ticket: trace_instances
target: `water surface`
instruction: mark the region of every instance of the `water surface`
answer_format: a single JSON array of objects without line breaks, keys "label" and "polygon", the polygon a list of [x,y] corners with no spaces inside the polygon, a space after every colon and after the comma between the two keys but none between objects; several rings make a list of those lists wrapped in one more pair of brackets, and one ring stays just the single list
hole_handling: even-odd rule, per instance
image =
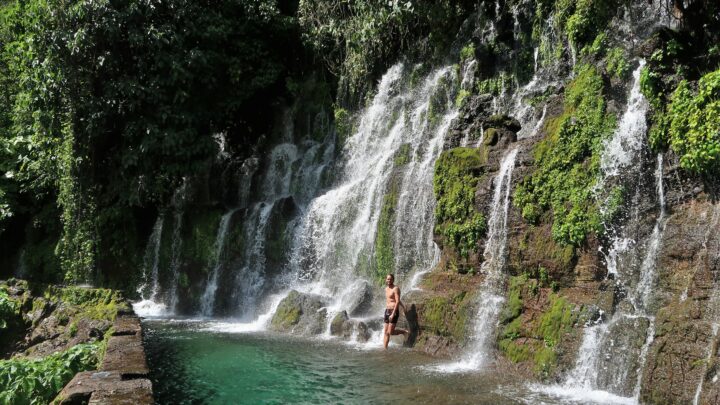
[{"label": "water surface", "polygon": [[375,345],[352,345],[336,340],[310,339],[262,332],[252,333],[232,333],[212,331],[214,322],[153,320],[144,322],[146,347],[157,403],[162,404],[398,404],[532,404],[590,403],[586,400],[555,397],[532,388],[525,382],[493,370],[468,373],[441,373],[436,371],[440,360],[394,344],[387,352]]}]

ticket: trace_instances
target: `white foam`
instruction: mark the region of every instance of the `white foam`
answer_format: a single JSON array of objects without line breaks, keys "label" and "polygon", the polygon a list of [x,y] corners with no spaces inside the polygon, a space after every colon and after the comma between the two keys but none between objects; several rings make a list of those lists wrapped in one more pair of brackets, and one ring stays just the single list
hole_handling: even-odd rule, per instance
[{"label": "white foam", "polygon": [[267,326],[275,313],[280,303],[289,293],[289,290],[285,292],[271,296],[268,310],[250,322],[213,322],[200,329],[203,331],[230,333],[246,333],[261,332],[267,330]]},{"label": "white foam", "polygon": [[167,317],[173,314],[169,313],[166,305],[160,302],[156,302],[146,299],[132,304],[134,310],[137,315],[141,317],[150,318],[158,318]]},{"label": "white foam", "polygon": [[556,385],[547,386],[538,384],[530,384],[529,387],[532,390],[543,393],[556,398],[584,404],[593,403],[597,404],[630,405],[634,405],[638,404],[635,398],[623,397],[616,395],[606,391],[596,390],[586,387],[571,387]]}]

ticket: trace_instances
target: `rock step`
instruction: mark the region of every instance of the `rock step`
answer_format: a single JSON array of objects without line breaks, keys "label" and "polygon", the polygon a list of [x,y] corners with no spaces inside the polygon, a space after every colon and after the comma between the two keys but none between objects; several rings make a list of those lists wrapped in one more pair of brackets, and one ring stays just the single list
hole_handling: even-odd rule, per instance
[{"label": "rock step", "polygon": [[141,335],[142,330],[139,318],[133,315],[123,315],[116,318],[114,325],[114,331],[112,334],[113,336],[130,335]]},{"label": "rock step", "polygon": [[142,340],[142,329],[139,318],[133,314],[124,314],[117,317],[113,325],[114,331],[108,341],[105,355],[99,371],[80,372],[67,384],[51,404],[73,405],[78,404],[107,404],[118,405],[131,404],[145,405],[154,403],[151,380],[147,379],[149,372]]},{"label": "rock step", "polygon": [[106,351],[101,368],[102,371],[118,371],[124,378],[133,377],[146,377],[149,373],[149,369],[147,365],[144,349],[142,345],[142,337],[138,334],[136,335],[128,335],[112,336],[108,342]]}]

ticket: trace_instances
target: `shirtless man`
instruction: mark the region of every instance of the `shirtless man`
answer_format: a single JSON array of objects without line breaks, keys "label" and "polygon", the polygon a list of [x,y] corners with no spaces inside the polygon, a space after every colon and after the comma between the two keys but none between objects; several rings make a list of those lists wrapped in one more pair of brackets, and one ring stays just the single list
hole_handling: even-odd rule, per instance
[{"label": "shirtless man", "polygon": [[394,285],[394,274],[388,274],[386,278],[386,286],[385,290],[386,302],[386,309],[384,315],[384,348],[387,349],[391,335],[403,334],[407,337],[409,333],[407,330],[401,329],[396,329],[396,325],[399,317],[399,308],[404,306],[400,300],[400,288]]}]

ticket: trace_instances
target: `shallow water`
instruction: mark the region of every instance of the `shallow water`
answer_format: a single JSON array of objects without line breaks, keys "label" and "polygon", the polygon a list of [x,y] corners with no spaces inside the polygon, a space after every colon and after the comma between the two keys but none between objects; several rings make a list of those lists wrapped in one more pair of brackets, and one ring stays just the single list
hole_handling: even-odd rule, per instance
[{"label": "shallow water", "polygon": [[393,344],[387,352],[374,345],[364,346],[350,345],[338,340],[311,339],[266,333],[232,333],[208,331],[208,321],[144,321],[147,353],[157,402],[161,404],[278,404],[295,403],[318,404],[383,404],[390,403],[437,404],[528,404],[589,403],[582,400],[559,399],[533,389],[526,383],[492,370],[480,373],[440,373],[435,370],[439,360]]}]

